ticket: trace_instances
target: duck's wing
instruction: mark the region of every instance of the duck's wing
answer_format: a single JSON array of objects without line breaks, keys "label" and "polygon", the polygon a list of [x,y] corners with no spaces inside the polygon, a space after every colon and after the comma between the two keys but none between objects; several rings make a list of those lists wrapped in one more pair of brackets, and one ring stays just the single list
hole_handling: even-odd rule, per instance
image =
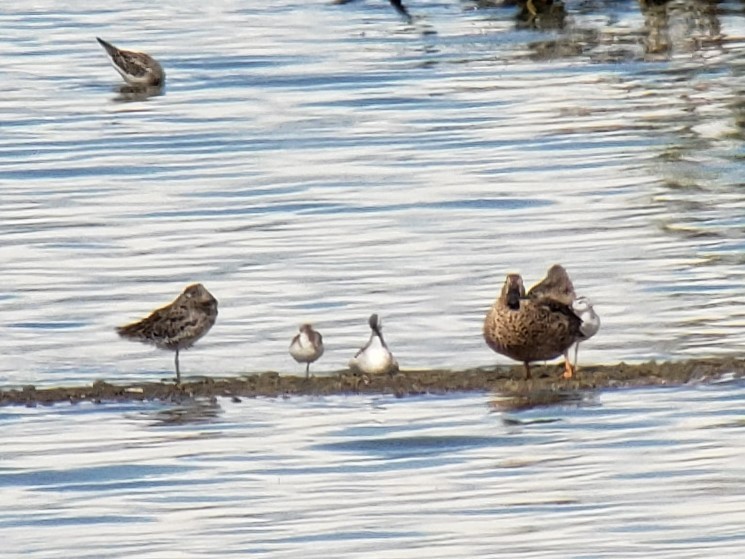
[{"label": "duck's wing", "polygon": [[543,297],[534,301],[535,305],[540,305],[548,308],[551,313],[557,315],[557,317],[568,321],[570,332],[581,339],[585,337],[580,330],[583,323],[581,317],[576,314],[572,307],[559,300],[549,297]]},{"label": "duck's wing", "polygon": [[530,299],[538,299],[546,297],[552,298],[567,304],[571,304],[576,297],[573,285],[566,271],[561,265],[555,264],[549,269],[545,278],[530,288],[527,295]]}]

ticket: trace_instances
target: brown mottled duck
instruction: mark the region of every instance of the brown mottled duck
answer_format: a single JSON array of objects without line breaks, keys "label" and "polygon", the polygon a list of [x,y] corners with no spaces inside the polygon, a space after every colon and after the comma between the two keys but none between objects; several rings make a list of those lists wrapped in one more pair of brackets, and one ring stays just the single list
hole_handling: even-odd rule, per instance
[{"label": "brown mottled duck", "polygon": [[[561,272],[569,279],[562,267],[553,266],[547,277],[532,289],[532,296],[526,296],[522,278],[517,274],[508,274],[500,295],[486,315],[483,330],[484,339],[491,349],[512,359],[523,362],[527,380],[531,378],[530,362],[550,360],[562,355],[566,356],[564,377],[569,379],[573,375],[574,369],[567,353],[572,344],[584,337],[581,331],[582,320],[574,313],[570,303],[563,302],[567,299],[567,287],[573,292],[570,281],[566,283],[561,276]],[[552,297],[552,293],[559,293],[559,298]]]}]

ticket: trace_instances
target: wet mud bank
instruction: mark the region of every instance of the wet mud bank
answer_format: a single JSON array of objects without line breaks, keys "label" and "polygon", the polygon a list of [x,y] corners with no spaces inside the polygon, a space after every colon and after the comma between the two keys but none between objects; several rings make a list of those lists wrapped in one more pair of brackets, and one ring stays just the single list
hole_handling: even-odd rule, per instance
[{"label": "wet mud bank", "polygon": [[500,396],[499,404],[511,409],[559,403],[578,399],[583,392],[605,389],[642,386],[674,386],[693,381],[707,382],[729,375],[736,377],[745,376],[745,361],[729,358],[657,363],[625,364],[583,367],[574,379],[565,380],[561,376],[561,368],[556,366],[536,367],[530,380],[524,380],[522,367],[479,368],[464,370],[411,370],[392,375],[375,376],[355,374],[347,371],[307,378],[270,372],[229,378],[213,378],[187,379],[178,387],[172,382],[148,382],[126,385],[98,381],[88,386],[52,387],[37,388],[33,386],[0,389],[0,405],[15,405],[32,406],[64,403],[73,404],[86,401],[96,403],[146,401],[180,402],[186,399],[227,397],[236,400],[258,397],[283,397],[346,394],[374,394],[404,396],[464,392],[493,392]]}]

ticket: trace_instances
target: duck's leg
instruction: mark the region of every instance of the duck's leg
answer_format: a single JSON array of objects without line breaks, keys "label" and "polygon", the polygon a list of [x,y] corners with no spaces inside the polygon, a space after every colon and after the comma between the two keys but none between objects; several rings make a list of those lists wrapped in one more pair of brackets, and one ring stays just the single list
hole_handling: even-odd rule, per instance
[{"label": "duck's leg", "polygon": [[568,357],[568,350],[564,352],[565,362],[565,370],[563,374],[563,378],[567,379],[571,379],[575,371],[575,368]]},{"label": "duck's leg", "polygon": [[526,374],[525,379],[528,380],[532,378],[531,375],[530,365],[529,362],[525,361],[524,364]]}]

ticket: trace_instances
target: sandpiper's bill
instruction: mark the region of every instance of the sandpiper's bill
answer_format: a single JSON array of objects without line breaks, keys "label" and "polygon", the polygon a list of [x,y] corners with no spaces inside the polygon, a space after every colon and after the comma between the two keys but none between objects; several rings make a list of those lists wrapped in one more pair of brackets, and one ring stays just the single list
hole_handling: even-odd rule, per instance
[{"label": "sandpiper's bill", "polygon": [[369,318],[368,322],[372,332],[370,338],[365,346],[363,346],[349,362],[349,367],[354,370],[369,374],[378,374],[387,373],[391,374],[398,371],[398,363],[389,349],[383,338],[382,331],[382,323],[377,314],[372,314]]},{"label": "sandpiper's bill", "polygon": [[322,335],[317,331],[313,329],[312,325],[307,323],[300,326],[298,334],[294,336],[290,345],[289,350],[290,355],[299,363],[306,363],[306,378],[309,378],[309,370],[310,364],[314,362],[323,355],[324,349]]},{"label": "sandpiper's bill", "polygon": [[118,334],[124,338],[154,345],[159,348],[175,351],[176,384],[180,384],[179,351],[190,347],[210,330],[216,321],[218,302],[202,284],[194,284],[189,286],[171,303],[154,311],[142,320],[117,328]]},{"label": "sandpiper's bill", "polygon": [[107,42],[97,36],[97,40],[106,51],[114,67],[120,74],[127,84],[136,88],[163,87],[165,80],[165,73],[160,64],[148,54],[134,51],[122,50]]}]

